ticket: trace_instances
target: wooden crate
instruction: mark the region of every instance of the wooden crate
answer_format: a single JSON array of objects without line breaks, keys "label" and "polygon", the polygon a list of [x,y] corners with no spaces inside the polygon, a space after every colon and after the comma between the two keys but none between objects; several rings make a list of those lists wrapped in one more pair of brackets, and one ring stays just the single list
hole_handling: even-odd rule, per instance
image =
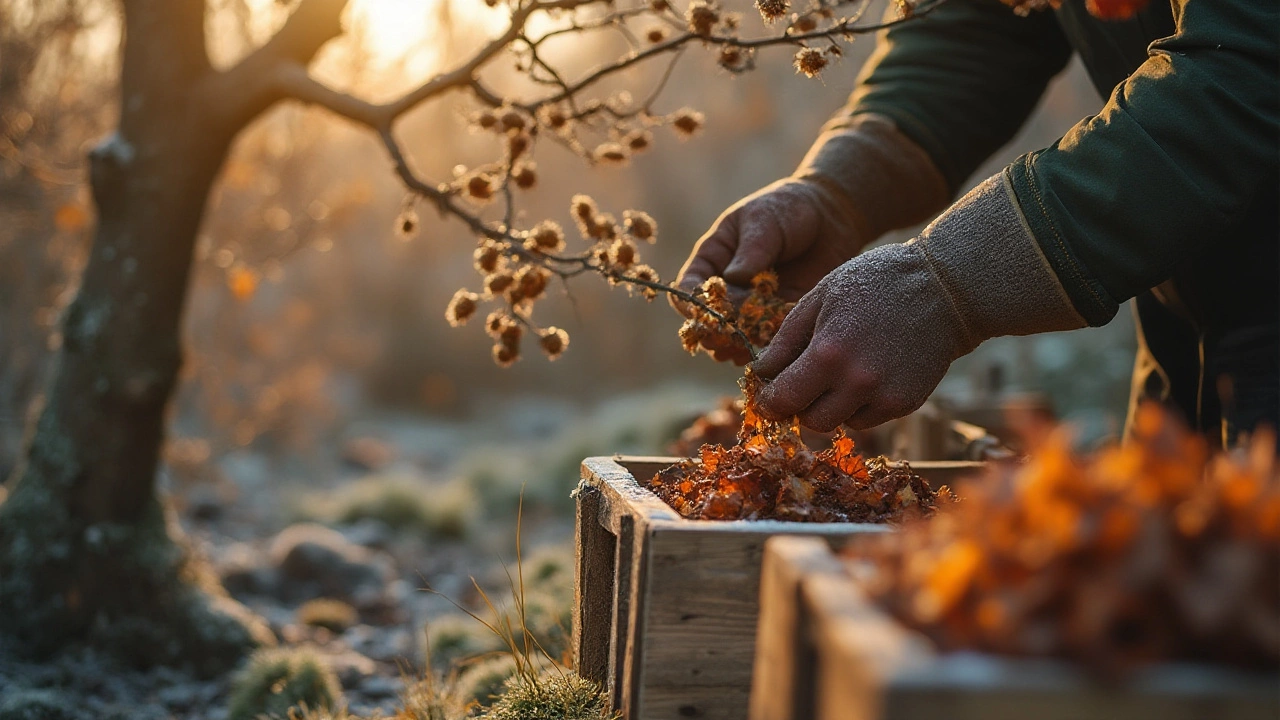
[{"label": "wooden crate", "polygon": [[780,538],[768,541],[763,562],[759,644],[749,717],[753,720],[1051,720],[1276,720],[1280,715],[1280,677],[1186,664],[1165,664],[1143,669],[1121,686],[1105,687],[1067,662],[1042,659],[1013,659],[972,652],[939,654],[927,637],[905,628],[867,600],[827,544],[808,538]]},{"label": "wooden crate", "polygon": [[[576,547],[576,598],[573,621],[575,667],[581,675],[605,684],[615,706],[630,720],[655,720],[671,718],[721,718],[739,720],[746,717],[756,636],[760,567],[765,539],[778,534],[816,535],[836,544],[854,534],[887,531],[882,524],[825,524],[760,521],[715,522],[686,520],[635,480],[650,477],[679,458],[601,457],[584,460],[577,496]],[[925,478],[944,483],[982,468],[977,463],[912,463]]]}]

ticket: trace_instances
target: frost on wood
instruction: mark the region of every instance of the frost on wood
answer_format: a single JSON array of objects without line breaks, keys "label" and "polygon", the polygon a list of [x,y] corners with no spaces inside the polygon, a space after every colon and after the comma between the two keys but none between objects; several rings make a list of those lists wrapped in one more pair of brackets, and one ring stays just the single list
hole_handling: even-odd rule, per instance
[{"label": "frost on wood", "polygon": [[755,396],[764,383],[748,370],[742,386],[746,395],[743,423],[736,446],[704,445],[696,459],[687,460],[660,471],[646,486],[686,518],[709,520],[752,520],[771,519],[806,522],[892,522],[931,515],[938,502],[951,499],[947,487],[935,491],[905,463],[892,463],[883,457],[865,458],[856,451],[853,440],[839,433],[830,449],[815,452],[805,447],[794,420],[780,423],[766,420],[755,411]]}]

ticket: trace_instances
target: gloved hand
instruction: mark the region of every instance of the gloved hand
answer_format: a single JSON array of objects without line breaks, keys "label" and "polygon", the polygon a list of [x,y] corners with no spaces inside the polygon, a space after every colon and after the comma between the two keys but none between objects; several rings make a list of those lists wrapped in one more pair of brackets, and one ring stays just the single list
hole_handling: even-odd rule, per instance
[{"label": "gloved hand", "polygon": [[989,338],[1078,328],[1085,326],[1028,230],[1006,181],[999,174],[974,189],[910,242],[877,247],[841,265],[799,301],[753,367],[760,376],[772,380],[758,395],[759,410],[768,416],[779,419],[798,415],[802,425],[828,432],[843,423],[862,430],[911,413],[925,402],[953,362]]},{"label": "gloved hand", "polygon": [[[885,118],[870,114],[836,119],[819,139],[795,173],[748,196],[727,209],[699,241],[681,271],[677,286],[690,291],[712,276],[723,276],[730,285],[732,298],[740,301],[755,274],[773,268],[779,276],[779,295],[795,301],[828,273],[886,231],[920,222],[945,205],[948,195],[945,182],[927,154]],[[682,303],[673,299],[676,310],[688,314]]]}]

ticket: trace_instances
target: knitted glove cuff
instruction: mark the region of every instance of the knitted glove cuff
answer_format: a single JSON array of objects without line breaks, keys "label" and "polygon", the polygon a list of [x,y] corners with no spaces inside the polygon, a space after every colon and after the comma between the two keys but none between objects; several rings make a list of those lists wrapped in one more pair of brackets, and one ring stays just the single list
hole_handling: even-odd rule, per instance
[{"label": "knitted glove cuff", "polygon": [[851,117],[841,117],[829,123],[792,177],[814,182],[830,196],[864,244],[890,231],[922,222],[946,206],[949,196],[945,180],[927,153],[898,130],[890,119],[875,114],[861,114]]},{"label": "knitted glove cuff", "polygon": [[987,179],[930,224],[913,243],[919,243],[931,269],[949,297],[963,323],[968,352],[986,339],[1007,335],[1024,335],[1085,327],[1087,323],[1075,309],[1027,225],[1005,172]]}]

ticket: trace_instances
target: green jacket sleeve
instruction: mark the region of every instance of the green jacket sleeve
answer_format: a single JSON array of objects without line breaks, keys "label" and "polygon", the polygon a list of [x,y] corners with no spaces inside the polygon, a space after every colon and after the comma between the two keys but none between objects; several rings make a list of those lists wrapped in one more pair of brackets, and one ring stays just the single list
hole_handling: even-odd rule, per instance
[{"label": "green jacket sleeve", "polygon": [[1120,303],[1170,278],[1176,266],[1218,242],[1229,253],[1233,232],[1262,192],[1273,192],[1280,158],[1280,65],[1277,4],[1274,0],[1176,0],[1176,34],[1151,44],[1148,60],[1117,87],[1099,115],[1082,121],[1050,148],[1024,156],[1009,167],[1011,184],[1029,226],[1081,315],[1094,326],[1109,321]]},{"label": "green jacket sleeve", "polygon": [[948,0],[927,15],[893,27],[879,35],[877,49],[864,70],[849,104],[848,114],[871,112],[891,118],[902,132],[927,151],[945,177],[953,196],[983,161],[1013,137],[1034,108],[1051,78],[1063,69],[1073,53],[1052,13],[1037,12],[1023,18],[996,0]]}]

